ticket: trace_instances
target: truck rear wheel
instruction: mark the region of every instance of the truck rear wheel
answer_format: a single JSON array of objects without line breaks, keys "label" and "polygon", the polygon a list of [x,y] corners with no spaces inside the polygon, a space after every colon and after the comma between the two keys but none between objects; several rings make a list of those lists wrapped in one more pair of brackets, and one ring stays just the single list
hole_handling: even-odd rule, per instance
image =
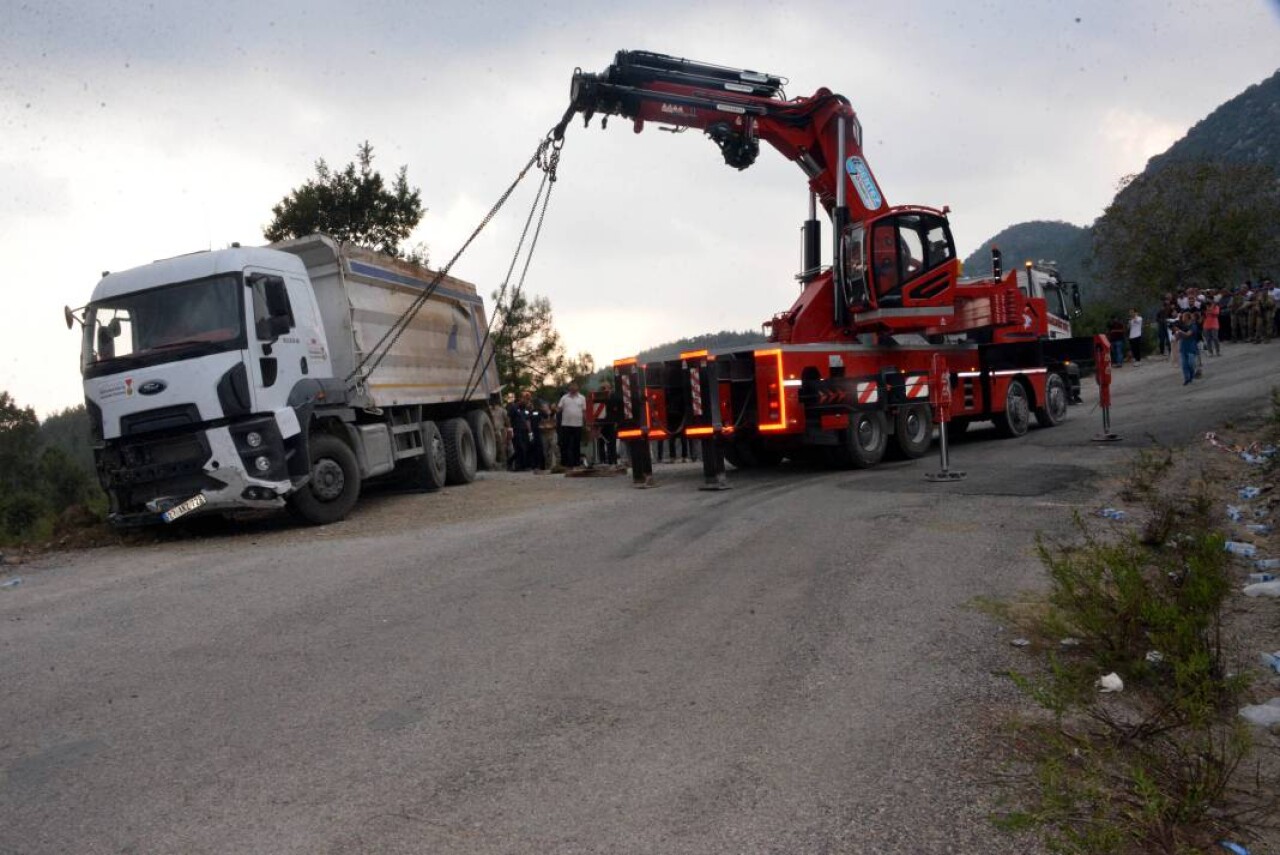
[{"label": "truck rear wheel", "polygon": [[454,418],[443,421],[440,426],[446,460],[447,483],[453,485],[472,483],[476,477],[477,455],[475,439],[466,420],[461,418]]},{"label": "truck rear wheel", "polygon": [[1035,413],[1037,421],[1041,427],[1053,427],[1061,423],[1066,419],[1070,398],[1067,382],[1060,374],[1050,373],[1046,379],[1045,396],[1044,406],[1036,409]]},{"label": "truck rear wheel", "polygon": [[349,513],[359,496],[361,483],[357,460],[351,449],[336,437],[329,434],[318,433],[311,436],[308,443],[311,463],[311,476],[307,484],[290,496],[288,506],[291,512],[304,522],[314,525],[324,525],[341,520]]},{"label": "truck rear wheel", "polygon": [[931,444],[933,428],[931,407],[925,403],[900,407],[895,416],[895,447],[906,459],[917,459],[927,454]]},{"label": "truck rear wheel", "polygon": [[413,487],[430,492],[437,491],[445,486],[447,476],[445,448],[440,430],[434,421],[423,421],[420,426],[423,453],[419,456],[408,458],[404,463],[405,472],[408,483]]},{"label": "truck rear wheel", "polygon": [[467,415],[467,422],[472,432],[475,441],[478,468],[485,470],[492,470],[496,468],[498,447],[496,431],[492,420],[487,410],[479,409],[470,411]]},{"label": "truck rear wheel", "polygon": [[1015,379],[1010,382],[1006,392],[1004,411],[995,415],[993,421],[999,434],[1007,438],[1021,437],[1026,434],[1029,428],[1031,413],[1027,390],[1020,380]]},{"label": "truck rear wheel", "polygon": [[849,428],[841,432],[841,443],[832,449],[832,459],[835,464],[843,468],[869,468],[879,463],[883,457],[887,444],[887,420],[883,412],[875,411],[860,411],[851,414]]}]

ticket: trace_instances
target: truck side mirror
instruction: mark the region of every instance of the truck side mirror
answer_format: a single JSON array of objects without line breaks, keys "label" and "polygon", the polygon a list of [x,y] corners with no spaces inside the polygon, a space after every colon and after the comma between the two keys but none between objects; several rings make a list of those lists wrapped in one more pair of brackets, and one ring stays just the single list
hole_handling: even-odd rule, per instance
[{"label": "truck side mirror", "polygon": [[1081,314],[1083,310],[1079,285],[1076,283],[1072,283],[1072,288],[1071,293],[1073,308],[1076,315]]}]

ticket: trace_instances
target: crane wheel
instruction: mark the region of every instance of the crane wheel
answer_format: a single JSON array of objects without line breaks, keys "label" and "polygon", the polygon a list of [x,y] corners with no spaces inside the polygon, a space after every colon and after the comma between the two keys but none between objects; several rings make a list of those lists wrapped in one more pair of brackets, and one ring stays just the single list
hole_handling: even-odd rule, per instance
[{"label": "crane wheel", "polygon": [[1003,412],[998,413],[994,416],[993,421],[999,434],[1007,438],[1021,437],[1027,433],[1030,424],[1031,408],[1027,388],[1021,380],[1016,378],[1011,380],[1007,388]]},{"label": "crane wheel", "polygon": [[881,411],[861,411],[851,414],[850,427],[840,432],[841,443],[830,450],[833,464],[841,468],[869,468],[880,462],[886,450],[888,433],[886,415]]},{"label": "crane wheel", "polygon": [[1067,383],[1061,374],[1050,373],[1046,381],[1044,406],[1036,409],[1035,414],[1038,424],[1044,428],[1053,427],[1063,422],[1067,416],[1070,397]]},{"label": "crane wheel", "polygon": [[931,407],[925,403],[899,407],[895,417],[894,445],[905,459],[917,459],[927,454],[932,442],[933,427]]}]

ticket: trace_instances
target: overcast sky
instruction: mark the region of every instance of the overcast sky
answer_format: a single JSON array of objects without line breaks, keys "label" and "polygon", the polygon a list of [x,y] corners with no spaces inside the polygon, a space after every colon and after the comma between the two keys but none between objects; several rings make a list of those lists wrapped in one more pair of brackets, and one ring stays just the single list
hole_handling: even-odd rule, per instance
[{"label": "overcast sky", "polygon": [[[786,76],[791,97],[825,86],[849,97],[865,129],[866,153],[891,204],[948,205],[962,256],[1007,224],[1035,218],[1089,224],[1109,201],[1118,178],[1139,169],[1215,107],[1280,66],[1280,0],[896,2],[514,2],[186,2],[0,1],[0,255],[8,304],[0,316],[0,387],[42,414],[81,402],[77,335],[63,328],[62,305],[82,306],[101,273],[196,250],[260,242],[272,205],[312,174],[316,158],[344,165],[367,138],[385,175],[405,163],[429,210],[416,234],[439,263],[447,259],[563,112],[573,69],[604,70],[618,49],[644,49]],[[600,128],[569,130],[551,210],[526,288],[550,298],[567,346],[605,362],[678,337],[723,329],[752,329],[793,302],[807,187],[798,168],[767,149],[744,174],[724,166],[712,142],[695,134],[633,133],[624,120]],[[502,280],[528,201],[520,195],[453,272],[489,294]]]}]

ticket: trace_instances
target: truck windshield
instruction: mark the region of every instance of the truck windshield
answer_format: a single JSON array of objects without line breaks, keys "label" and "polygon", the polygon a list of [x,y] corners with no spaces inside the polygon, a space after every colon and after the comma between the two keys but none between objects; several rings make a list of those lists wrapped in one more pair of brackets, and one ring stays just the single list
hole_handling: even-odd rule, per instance
[{"label": "truck windshield", "polygon": [[224,274],[217,276],[120,295],[92,303],[87,307],[84,327],[83,370],[86,377],[97,376],[219,351],[240,349],[244,347],[243,290],[239,274]]}]

